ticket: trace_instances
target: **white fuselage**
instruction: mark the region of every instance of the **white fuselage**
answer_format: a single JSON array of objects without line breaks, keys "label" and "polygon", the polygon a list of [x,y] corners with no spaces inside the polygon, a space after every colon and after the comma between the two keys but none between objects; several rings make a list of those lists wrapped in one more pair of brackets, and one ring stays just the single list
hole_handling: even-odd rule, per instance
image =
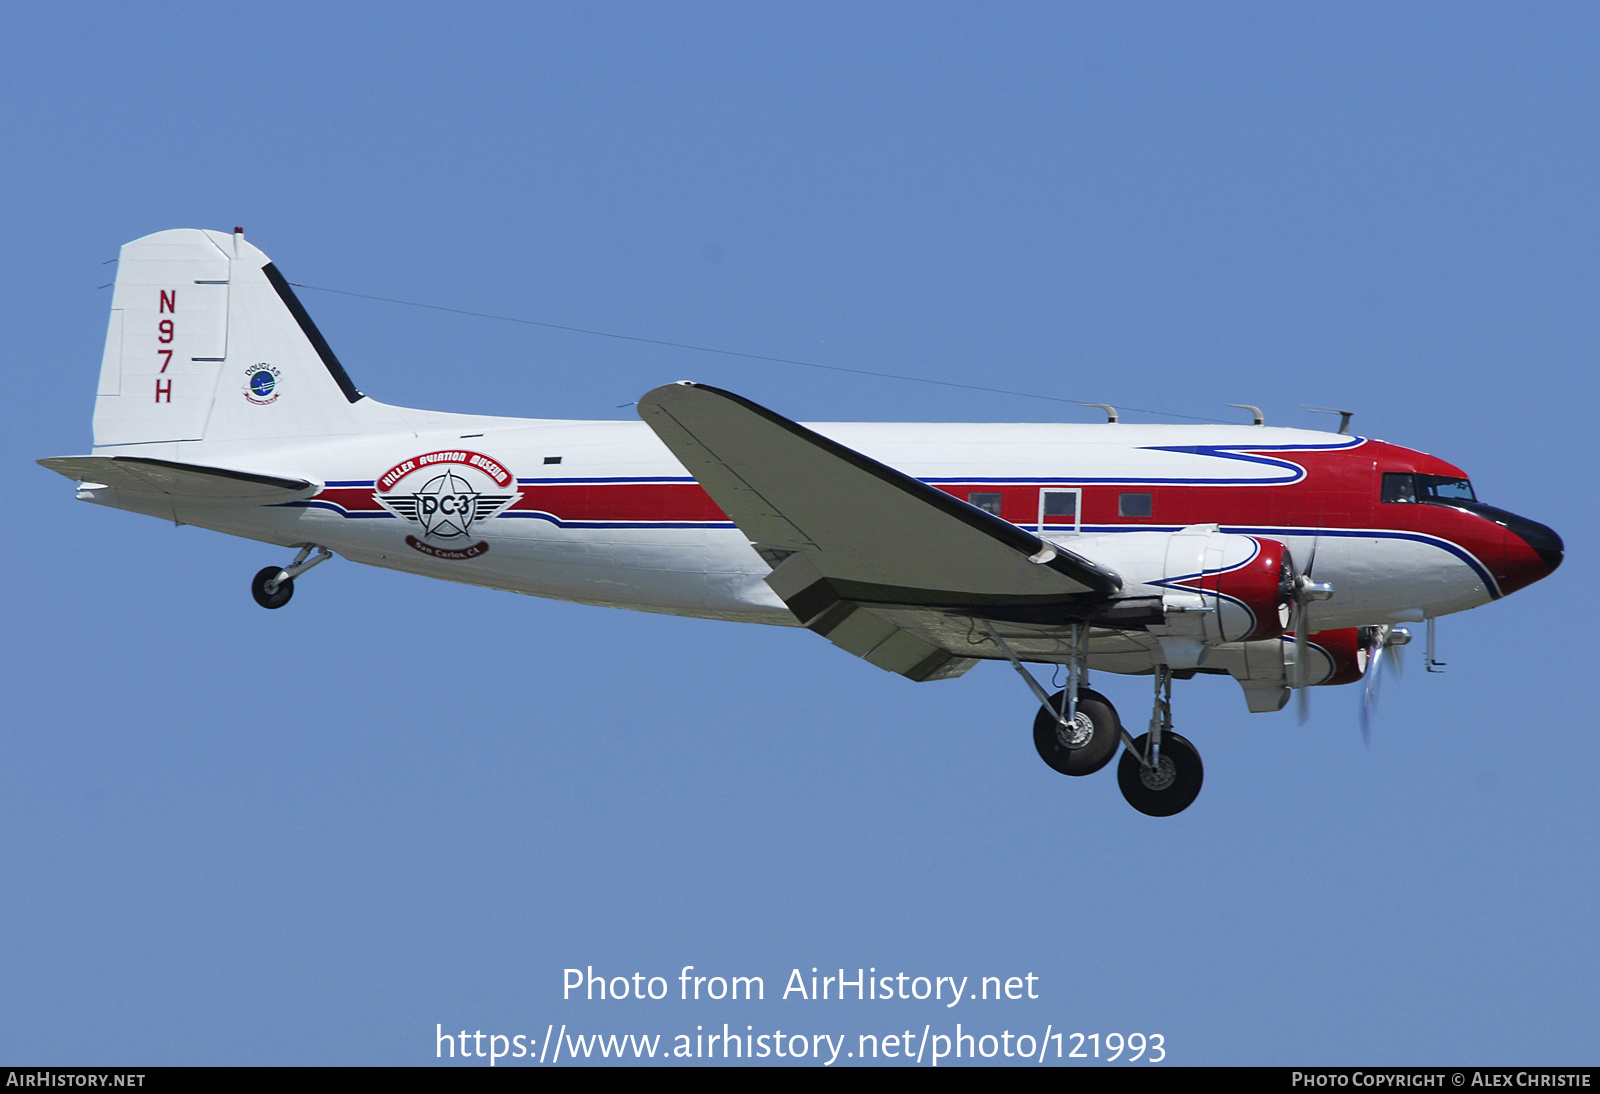
[{"label": "white fuselage", "polygon": [[[353,561],[541,597],[688,616],[790,625],[796,621],[763,580],[772,569],[739,530],[708,502],[664,444],[641,422],[507,419],[410,411],[376,405],[393,428],[377,433],[283,441],[199,441],[98,447],[97,455],[136,455],[308,479],[323,487],[309,501],[277,506],[211,505],[133,498],[87,484],[79,495],[89,500],[284,546],[320,544]],[[1051,539],[1079,544],[1100,562],[1137,566],[1138,552],[1118,549],[1129,532],[1170,531],[1202,521],[1249,534],[1272,534],[1303,559],[1316,539],[1316,573],[1340,592],[1319,614],[1323,626],[1353,626],[1458,612],[1493,598],[1492,578],[1458,546],[1414,529],[1350,526],[1309,514],[1295,452],[1346,453],[1364,442],[1342,435],[1257,427],[1140,425],[833,423],[810,426],[827,437],[964,498],[986,490],[1005,493],[1007,519]],[[486,453],[515,479],[513,504],[450,538],[486,548],[470,558],[426,553],[407,542],[429,543],[416,522],[384,506],[378,482],[387,470],[427,453]],[[1097,516],[1090,493],[1161,492],[1149,517]],[[1074,516],[1052,518],[1027,500],[1039,491],[1081,491]],[[1162,515],[1174,490],[1190,498],[1177,522]],[[1286,492],[1284,503],[1249,509],[1262,490]],[[1286,457],[1239,456],[1283,449]]]}]

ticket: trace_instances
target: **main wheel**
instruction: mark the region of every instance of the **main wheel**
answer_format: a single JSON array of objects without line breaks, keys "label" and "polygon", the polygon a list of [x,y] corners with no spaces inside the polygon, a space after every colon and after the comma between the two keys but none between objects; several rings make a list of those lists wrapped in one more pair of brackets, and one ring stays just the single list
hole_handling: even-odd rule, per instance
[{"label": "main wheel", "polygon": [[[1088,775],[1103,768],[1115,754],[1120,741],[1120,722],[1113,706],[1103,695],[1086,688],[1080,688],[1075,720],[1071,726],[1063,726],[1055,716],[1041,707],[1034,720],[1034,741],[1040,757],[1053,769],[1063,774],[1074,776]],[[1064,709],[1063,693],[1058,692],[1050,701],[1055,711]]]},{"label": "main wheel", "polygon": [[1161,817],[1174,815],[1186,809],[1197,797],[1203,783],[1203,768],[1199,754],[1192,744],[1178,734],[1167,732],[1162,734],[1160,756],[1157,768],[1153,771],[1140,761],[1148,746],[1148,733],[1135,740],[1135,750],[1125,751],[1119,764],[1118,781],[1124,797],[1137,810],[1147,815]]},{"label": "main wheel", "polygon": [[258,572],[253,579],[251,585],[252,596],[259,605],[268,609],[277,609],[288,603],[293,593],[293,579],[281,580],[272,592],[267,591],[267,583],[283,573],[283,568],[276,566],[269,566]]}]

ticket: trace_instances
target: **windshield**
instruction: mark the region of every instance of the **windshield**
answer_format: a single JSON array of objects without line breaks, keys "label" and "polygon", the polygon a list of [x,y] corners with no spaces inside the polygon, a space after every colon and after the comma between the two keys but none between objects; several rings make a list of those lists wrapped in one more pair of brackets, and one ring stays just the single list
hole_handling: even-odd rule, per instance
[{"label": "windshield", "polygon": [[1447,504],[1477,501],[1469,479],[1412,473],[1384,473],[1381,500],[1385,503],[1440,503]]},{"label": "windshield", "polygon": [[1469,480],[1462,478],[1416,474],[1418,501],[1476,501],[1475,494]]}]

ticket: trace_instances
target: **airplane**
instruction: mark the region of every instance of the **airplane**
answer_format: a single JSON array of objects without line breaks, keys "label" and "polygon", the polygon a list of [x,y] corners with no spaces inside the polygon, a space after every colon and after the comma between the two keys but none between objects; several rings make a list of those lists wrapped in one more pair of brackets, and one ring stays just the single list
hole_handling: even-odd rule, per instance
[{"label": "airplane", "polygon": [[[1147,816],[1174,816],[1195,801],[1204,779],[1198,750],[1172,728],[1172,683],[1206,673],[1232,676],[1252,713],[1282,711],[1292,692],[1375,679],[1410,636],[1403,623],[1426,623],[1433,669],[1433,621],[1507,595],[1553,573],[1565,549],[1553,529],[1477,500],[1466,472],[1442,459],[1379,440],[1338,433],[1252,425],[1124,424],[1110,407],[1106,424],[797,423],[732,392],[685,381],[654,388],[637,401],[638,421],[566,421],[431,412],[384,405],[358,389],[278,268],[237,229],[160,231],[122,246],[95,404],[92,454],[37,461],[76,482],[78,499],[295,549],[293,561],[257,572],[250,591],[262,608],[281,609],[310,569],[332,558],[554,599],[675,615],[806,628],[868,663],[918,683],[954,679],[981,661],[1009,662],[1033,694],[1035,750],[1056,772],[1081,777],[1105,768],[1121,749],[1117,780],[1127,802]],[[1152,713],[1145,733],[1134,738],[1107,697],[1089,687],[1091,670],[1152,677]],[[1066,682],[1052,694],[1027,665],[1050,665]]]}]

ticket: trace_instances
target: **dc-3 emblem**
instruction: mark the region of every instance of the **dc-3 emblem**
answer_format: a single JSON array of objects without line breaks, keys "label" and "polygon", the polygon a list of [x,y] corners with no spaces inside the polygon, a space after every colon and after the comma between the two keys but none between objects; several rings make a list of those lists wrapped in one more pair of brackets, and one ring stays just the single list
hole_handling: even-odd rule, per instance
[{"label": "dc-3 emblem", "polygon": [[465,547],[457,544],[471,537],[473,527],[500,514],[520,497],[513,475],[494,459],[472,451],[439,451],[402,461],[376,480],[375,501],[400,518],[420,525],[424,538],[406,535],[407,545],[424,554],[441,559],[472,559],[489,551],[489,543],[482,541]]},{"label": "dc-3 emblem", "polygon": [[280,370],[266,362],[259,362],[246,366],[243,391],[247,400],[258,405],[267,405],[276,401],[280,395],[279,388]]}]

